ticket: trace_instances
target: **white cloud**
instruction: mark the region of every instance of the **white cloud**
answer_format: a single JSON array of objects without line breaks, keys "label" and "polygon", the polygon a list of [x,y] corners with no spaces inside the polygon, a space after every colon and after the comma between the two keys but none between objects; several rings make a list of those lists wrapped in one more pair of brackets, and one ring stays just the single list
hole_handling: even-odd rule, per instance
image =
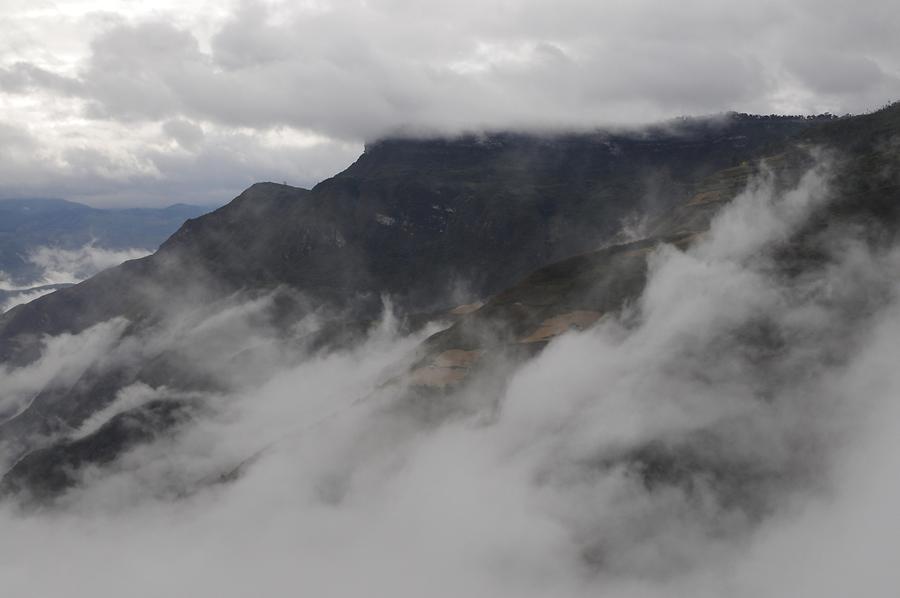
[{"label": "white cloud", "polygon": [[[0,44],[0,102],[9,126],[17,126],[35,147],[30,153],[17,152],[4,174],[3,192],[39,193],[41,189],[91,202],[163,203],[177,197],[222,202],[253,181],[268,178],[309,186],[352,162],[365,140],[397,130],[453,131],[482,128],[587,127],[612,123],[645,122],[676,115],[713,113],[732,109],[756,112],[858,112],[872,109],[900,96],[900,46],[894,34],[900,24],[900,10],[891,2],[868,0],[852,5],[836,2],[679,2],[504,1],[472,2],[334,1],[308,2],[154,3],[110,2],[5,3],[0,13],[7,34]],[[254,137],[274,130],[320,140],[315,146],[299,152],[292,143],[258,145]],[[173,127],[179,127],[182,142],[173,147]]]},{"label": "white cloud", "polygon": [[74,382],[88,366],[104,359],[105,355],[110,351],[124,330],[126,323],[122,320],[113,320],[88,329],[77,335],[65,334],[57,337],[44,339],[41,358],[27,367],[13,368],[0,363],[0,422],[4,423],[26,408],[35,395],[51,382],[62,384]]},{"label": "white cloud", "polygon": [[126,261],[144,257],[153,252],[143,249],[124,249],[120,250],[103,248],[91,243],[76,249],[64,249],[56,247],[37,247],[28,254],[28,261],[42,269],[42,278],[30,286],[60,284],[72,284],[80,282],[103,270],[116,266]]},{"label": "white cloud", "polygon": [[153,252],[137,248],[116,250],[99,247],[92,242],[76,249],[68,249],[44,246],[35,248],[28,253],[27,260],[39,268],[41,273],[37,279],[27,283],[12,283],[4,273],[0,270],[0,291],[13,291],[0,305],[0,314],[20,304],[27,303],[54,291],[54,285],[63,285],[76,284],[102,271],[127,261],[144,257]]},{"label": "white cloud", "polygon": [[0,304],[0,314],[11,309],[16,306],[31,302],[32,301],[45,295],[49,294],[56,289],[51,288],[45,288],[45,289],[21,291],[15,291],[4,301]]}]

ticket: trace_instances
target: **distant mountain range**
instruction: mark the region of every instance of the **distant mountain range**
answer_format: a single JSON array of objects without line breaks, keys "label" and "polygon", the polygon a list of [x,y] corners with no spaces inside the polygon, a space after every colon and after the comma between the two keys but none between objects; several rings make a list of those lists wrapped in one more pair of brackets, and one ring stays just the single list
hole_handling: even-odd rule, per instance
[{"label": "distant mountain range", "polygon": [[100,209],[60,199],[33,198],[0,199],[0,270],[11,284],[20,285],[39,281],[42,274],[41,266],[30,259],[34,251],[43,247],[72,250],[88,245],[111,250],[142,249],[153,251],[186,220],[207,212],[208,208],[190,205],[178,204],[163,208]]}]

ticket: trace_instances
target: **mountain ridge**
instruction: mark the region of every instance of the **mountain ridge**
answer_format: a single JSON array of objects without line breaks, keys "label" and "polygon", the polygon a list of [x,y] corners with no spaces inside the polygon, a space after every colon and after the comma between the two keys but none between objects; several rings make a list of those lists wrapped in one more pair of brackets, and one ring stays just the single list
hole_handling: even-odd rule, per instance
[{"label": "mountain ridge", "polygon": [[[283,287],[300,289],[306,296],[297,301],[287,293],[271,322],[289,324],[316,307],[328,293],[317,295],[315,286],[295,287],[297,280],[308,282],[348,263],[341,261],[312,264],[313,271],[293,280],[280,274],[295,263],[289,250],[337,249],[381,228],[403,230],[404,219],[397,217],[396,186],[400,186],[410,211],[428,214],[433,205],[464,209],[468,196],[461,194],[434,205],[445,189],[480,190],[485,196],[500,189],[494,176],[512,184],[504,186],[509,201],[520,189],[547,189],[541,181],[558,182],[562,176],[528,172],[526,156],[535,152],[547,171],[574,162],[579,173],[590,173],[590,161],[573,161],[566,148],[531,138],[508,154],[502,145],[457,146],[444,140],[404,144],[400,155],[364,154],[351,168],[309,190],[271,183],[253,185],[228,205],[201,219],[187,222],[154,256],[135,261],[32,305],[44,305],[42,329],[75,332],[110,316],[109,305],[91,313],[96,297],[110,296],[121,309],[112,315],[138,314],[130,326],[133,335],[163,315],[147,314],[144,299],[120,291],[122,283],[136,287],[163,275],[169,285],[154,291],[156,301],[170,302],[165,289],[178,289],[180,299],[194,291],[201,302],[252,291],[248,298]],[[764,156],[756,154],[736,163],[730,155],[723,169],[699,168],[706,176],[676,186],[670,205],[649,215],[644,238],[626,242],[612,234],[590,238],[593,250],[555,260],[535,252],[524,263],[545,262],[521,276],[512,268],[498,281],[486,304],[453,316],[450,327],[425,341],[420,358],[408,373],[412,388],[406,399],[435,417],[452,406],[440,402],[447,390],[472,381],[497,356],[529,357],[569,329],[585,330],[638,295],[643,288],[647,253],[662,242],[688,248],[708,226],[712,217],[766,168],[782,188],[789,188],[815,160],[806,150],[791,145],[838,141],[835,149],[849,154],[839,159],[836,198],[779,258],[786,273],[821,267],[819,237],[825,228],[855,220],[872,230],[895,225],[897,180],[881,181],[869,178],[867,169],[897,158],[895,151],[881,141],[892,136],[899,112],[897,107],[859,122],[878,131],[860,146],[851,134],[829,128],[840,123],[826,122],[777,142],[752,146],[753,152],[779,148],[780,153]],[[36,405],[51,412],[73,414],[65,426],[77,427],[82,418],[113,400],[116,389],[128,384],[192,388],[197,374],[180,370],[178,353],[162,351],[151,359],[152,367],[86,373],[75,385],[53,389],[38,396]],[[0,338],[11,355],[37,346],[32,316],[36,307],[26,305],[0,319]],[[374,197],[373,205],[348,213],[349,226],[337,229],[327,217],[345,210],[361,197]],[[409,161],[411,155],[419,156],[421,168],[392,170],[382,160]],[[391,257],[416,274],[421,267],[401,252]],[[411,232],[424,234],[437,219],[422,217]],[[526,208],[545,220],[557,213],[542,214],[540,201],[526,202]],[[371,311],[340,312],[343,321],[366,317]],[[324,214],[324,226],[301,221],[312,213]],[[525,183],[508,175],[525,171],[534,176]],[[446,187],[425,187],[421,181],[442,181],[446,176]],[[575,139],[575,147],[597,148],[589,140]],[[272,221],[263,235],[251,223]],[[20,465],[9,480],[30,476]],[[47,447],[45,459],[60,459],[60,453]],[[338,273],[359,281],[357,270]],[[419,284],[430,285],[434,278],[423,275]],[[599,198],[608,197],[609,188],[600,186]],[[22,429],[41,425],[42,415]],[[252,285],[242,284],[256,267]],[[47,318],[59,315],[58,323],[49,327]],[[564,196],[550,184],[553,199]],[[258,262],[259,252],[274,259]],[[329,290],[341,292],[332,278]],[[281,243],[272,254],[271,239]],[[722,153],[715,142],[709,153]],[[550,167],[543,147],[550,147]],[[416,306],[400,304],[401,312]],[[362,220],[368,227],[354,228]]]},{"label": "mountain ridge", "polygon": [[[271,183],[254,185],[204,219],[187,221],[148,262],[122,266],[118,290],[100,291],[113,274],[87,287],[98,286],[98,306],[86,310],[94,316],[65,319],[45,312],[71,313],[79,311],[66,304],[88,305],[85,287],[73,287],[0,318],[0,358],[11,358],[11,332],[47,323],[40,333],[75,332],[102,319],[142,311],[139,295],[128,291],[120,297],[123,310],[106,298],[133,286],[133,274],[154,275],[161,285],[169,277],[191,288],[195,279],[226,294],[242,288],[271,288],[283,284],[304,290],[313,300],[350,305],[363,316],[380,310],[382,293],[391,295],[400,307],[427,312],[449,306],[454,290],[465,286],[457,302],[493,293],[542,264],[598,246],[618,231],[622,219],[633,212],[661,211],[685,198],[694,179],[753,155],[765,144],[778,143],[810,125],[804,120],[765,122],[766,132],[735,140],[735,132],[755,131],[760,122],[735,119],[724,123],[700,121],[674,134],[665,128],[651,135],[588,134],[552,137],[515,134],[490,137],[488,144],[469,137],[461,140],[388,140],[371,146],[349,168],[307,190]],[[230,233],[219,235],[211,222],[220,222]],[[198,227],[208,235],[192,233]],[[302,195],[307,201],[290,201]]]}]

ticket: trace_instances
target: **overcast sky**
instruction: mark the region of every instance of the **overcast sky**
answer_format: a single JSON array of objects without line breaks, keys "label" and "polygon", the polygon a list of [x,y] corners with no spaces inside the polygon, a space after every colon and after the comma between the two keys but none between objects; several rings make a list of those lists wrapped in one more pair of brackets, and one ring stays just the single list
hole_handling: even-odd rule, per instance
[{"label": "overcast sky", "polygon": [[363,141],[396,131],[449,131],[518,127],[587,127],[615,123],[641,123],[684,114],[700,115],[730,110],[769,113],[863,112],[900,97],[900,1],[567,0],[364,0],[220,1],[198,0],[0,0],[0,196],[57,196],[99,205],[162,205],[176,202],[223,203],[255,180],[276,180],[306,187],[346,167],[361,151]]}]

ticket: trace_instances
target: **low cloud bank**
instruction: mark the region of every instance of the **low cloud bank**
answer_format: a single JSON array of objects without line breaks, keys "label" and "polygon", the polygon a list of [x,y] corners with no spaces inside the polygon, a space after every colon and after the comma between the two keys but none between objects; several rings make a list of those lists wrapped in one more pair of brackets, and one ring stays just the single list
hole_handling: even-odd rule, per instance
[{"label": "low cloud bank", "polygon": [[40,276],[25,284],[12,282],[0,271],[0,291],[6,291],[0,298],[4,299],[0,304],[0,314],[18,305],[26,303],[52,292],[60,285],[76,284],[104,270],[118,265],[126,261],[147,256],[153,252],[146,249],[136,248],[118,250],[99,247],[94,242],[75,249],[67,249],[56,247],[37,247],[29,253],[27,260],[41,271]]},{"label": "low cloud bank", "polygon": [[[765,172],[713,220],[711,231],[688,250],[662,246],[651,255],[648,284],[641,298],[587,332],[566,334],[533,359],[498,376],[496,393],[479,386],[418,399],[467,406],[441,419],[429,418],[395,378],[416,359],[416,347],[432,330],[403,336],[390,316],[354,347],[322,354],[285,356],[274,349],[266,363],[239,358],[245,348],[266,356],[267,332],[251,327],[265,300],[172,328],[200,368],[227,361],[232,390],[208,395],[211,411],[181,432],[127,453],[112,468],[84,471],[84,481],[53,510],[23,512],[9,504],[0,508],[0,576],[11,595],[111,596],[301,594],[341,596],[612,596],[650,598],[677,595],[711,597],[889,595],[900,581],[892,551],[900,486],[890,474],[900,462],[900,377],[894,359],[900,353],[899,250],[874,250],[847,234],[829,233],[825,255],[798,271],[780,266],[785,245],[828,200],[829,165],[825,159],[787,193]],[[167,395],[164,388],[125,389],[109,412]],[[240,467],[241,475],[229,484],[199,484]],[[53,361],[66,339],[52,339],[42,363]],[[31,379],[17,369],[21,389],[44,375],[39,362]],[[95,329],[101,353],[116,330]]]},{"label": "low cloud bank", "polygon": [[86,279],[101,271],[120,264],[125,261],[136,259],[146,256],[153,252],[146,249],[135,248],[119,250],[103,248],[91,243],[73,250],[49,247],[40,247],[31,252],[28,260],[42,269],[43,275],[40,280],[40,284],[73,284]]}]

